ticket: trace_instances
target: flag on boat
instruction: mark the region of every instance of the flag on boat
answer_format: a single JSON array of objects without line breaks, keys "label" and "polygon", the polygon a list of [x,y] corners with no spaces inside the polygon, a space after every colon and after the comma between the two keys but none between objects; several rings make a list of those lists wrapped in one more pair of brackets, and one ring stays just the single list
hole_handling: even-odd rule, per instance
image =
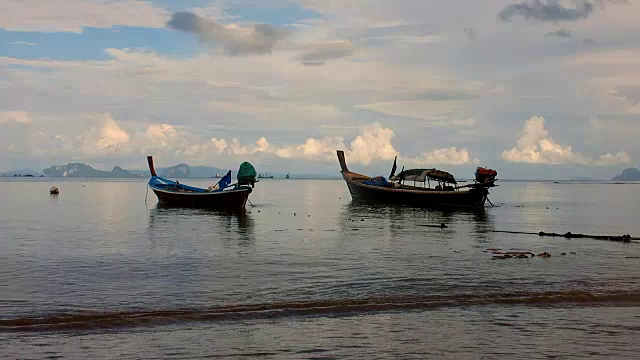
[{"label": "flag on boat", "polygon": [[229,172],[223,177],[222,177],[218,183],[218,185],[219,189],[223,189],[230,185],[232,180],[231,175],[231,170],[229,170]]}]

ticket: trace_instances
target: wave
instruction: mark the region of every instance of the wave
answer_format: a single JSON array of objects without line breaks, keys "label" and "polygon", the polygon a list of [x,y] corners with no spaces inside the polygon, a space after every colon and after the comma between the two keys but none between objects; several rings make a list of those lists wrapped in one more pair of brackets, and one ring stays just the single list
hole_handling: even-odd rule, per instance
[{"label": "wave", "polygon": [[108,329],[160,325],[188,322],[225,321],[278,318],[300,316],[333,316],[375,312],[410,310],[420,310],[451,307],[500,305],[543,306],[593,305],[608,306],[640,306],[640,292],[615,292],[595,293],[580,291],[562,291],[558,292],[523,293],[469,294],[438,296],[384,297],[360,299],[304,301],[238,305],[204,308],[168,310],[150,310],[68,313],[54,314],[41,317],[24,317],[9,319],[0,319],[0,332],[63,331]]}]

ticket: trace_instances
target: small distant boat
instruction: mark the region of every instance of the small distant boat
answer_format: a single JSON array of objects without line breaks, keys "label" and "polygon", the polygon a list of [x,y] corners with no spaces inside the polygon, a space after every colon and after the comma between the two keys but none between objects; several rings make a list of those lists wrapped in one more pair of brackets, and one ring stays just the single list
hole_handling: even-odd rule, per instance
[{"label": "small distant boat", "polygon": [[287,179],[291,178],[290,177],[289,173],[287,173],[285,178]]},{"label": "small distant boat", "polygon": [[[341,173],[354,200],[425,207],[482,207],[486,203],[489,192],[488,188],[494,187],[497,174],[496,170],[478,167],[476,171],[476,177],[473,184],[458,186],[456,180],[450,173],[435,169],[419,169],[403,170],[396,176],[396,162],[395,159],[390,177],[391,183],[381,176],[373,178],[350,171],[347,167],[343,151],[338,150],[337,154],[341,169]],[[406,185],[405,181],[414,181],[414,186]],[[431,189],[431,181],[438,184]],[[425,186],[415,186],[422,181]]]},{"label": "small distant boat", "polygon": [[199,188],[181,184],[177,181],[173,181],[163,178],[157,176],[154,166],[152,156],[147,156],[151,176],[148,185],[156,195],[159,202],[169,206],[186,207],[209,208],[221,209],[229,211],[235,211],[244,209],[256,181],[255,177],[256,173],[254,167],[247,162],[241,164],[237,177],[238,181],[232,184],[231,171],[228,172],[217,184],[206,189]]},{"label": "small distant boat", "polygon": [[269,175],[259,174],[258,177],[260,179],[273,179],[274,177],[273,175]]}]

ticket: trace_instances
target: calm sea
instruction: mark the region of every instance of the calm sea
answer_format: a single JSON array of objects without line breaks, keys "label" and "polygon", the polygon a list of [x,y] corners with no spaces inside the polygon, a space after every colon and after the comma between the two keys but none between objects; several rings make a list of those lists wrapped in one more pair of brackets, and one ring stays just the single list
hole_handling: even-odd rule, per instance
[{"label": "calm sea", "polygon": [[[245,215],[233,215],[193,209],[160,208],[152,191],[145,202],[146,180],[33,179],[0,181],[0,355],[9,358],[198,358],[220,357],[289,359],[378,358],[435,358],[440,359],[523,358],[636,358],[640,350],[640,245],[585,239],[565,239],[493,232],[497,230],[564,232],[640,236],[640,184],[523,182],[502,182],[489,197],[496,206],[482,211],[445,211],[353,204],[344,183],[338,180],[261,180],[252,195]],[[552,257],[494,260],[488,249],[518,249],[551,253]],[[60,195],[52,198],[47,190],[53,185],[60,187]],[[210,182],[203,179],[188,182],[205,187]],[[445,230],[427,225],[448,224]]]}]

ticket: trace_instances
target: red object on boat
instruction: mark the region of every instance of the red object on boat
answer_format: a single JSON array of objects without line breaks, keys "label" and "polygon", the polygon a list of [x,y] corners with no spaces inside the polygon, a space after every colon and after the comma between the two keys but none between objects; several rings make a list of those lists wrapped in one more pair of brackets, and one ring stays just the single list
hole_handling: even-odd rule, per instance
[{"label": "red object on boat", "polygon": [[476,181],[480,183],[490,182],[491,181],[495,181],[495,179],[497,175],[497,171],[495,170],[483,167],[477,167],[476,172]]},{"label": "red object on boat", "polygon": [[497,176],[497,171],[496,171],[492,169],[481,167],[477,167],[476,174],[484,175],[488,175]]}]

